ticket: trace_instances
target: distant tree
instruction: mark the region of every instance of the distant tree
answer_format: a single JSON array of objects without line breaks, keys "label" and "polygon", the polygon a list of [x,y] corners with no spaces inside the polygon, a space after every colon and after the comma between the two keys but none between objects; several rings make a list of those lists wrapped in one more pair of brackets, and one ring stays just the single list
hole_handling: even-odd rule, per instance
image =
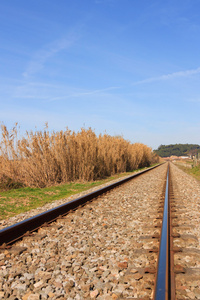
[{"label": "distant tree", "polygon": [[[173,155],[177,156],[181,156],[190,155],[190,153],[193,155],[197,154],[197,153],[200,149],[200,145],[196,144],[172,144],[168,145],[160,145],[157,150],[154,151],[161,157],[168,157]],[[195,154],[192,154],[193,153]]]}]

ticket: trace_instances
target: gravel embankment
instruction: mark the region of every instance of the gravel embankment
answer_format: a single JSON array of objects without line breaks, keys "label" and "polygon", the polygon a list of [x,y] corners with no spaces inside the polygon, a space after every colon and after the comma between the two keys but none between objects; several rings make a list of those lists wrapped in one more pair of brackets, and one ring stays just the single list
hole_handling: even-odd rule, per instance
[{"label": "gravel embankment", "polygon": [[174,223],[178,224],[174,228],[174,233],[180,233],[180,238],[174,238],[174,246],[181,247],[183,251],[175,254],[174,259],[175,264],[179,265],[181,270],[186,273],[180,273],[175,276],[176,286],[176,293],[177,299],[200,299],[200,182],[190,176],[172,164],[171,165],[172,175],[175,200],[175,204],[177,219],[174,219]]},{"label": "gravel embankment", "polygon": [[143,272],[146,267],[156,269],[157,253],[151,253],[147,250],[158,248],[159,244],[158,239],[152,239],[152,235],[160,232],[154,225],[159,224],[160,220],[156,219],[158,215],[159,202],[162,194],[167,167],[165,164],[100,197],[91,203],[73,213],[70,214],[47,227],[42,228],[31,237],[26,237],[10,249],[0,251],[0,299],[25,300],[48,299],[66,299],[70,300],[77,299],[103,299],[107,300],[118,299],[152,299],[155,275]]}]

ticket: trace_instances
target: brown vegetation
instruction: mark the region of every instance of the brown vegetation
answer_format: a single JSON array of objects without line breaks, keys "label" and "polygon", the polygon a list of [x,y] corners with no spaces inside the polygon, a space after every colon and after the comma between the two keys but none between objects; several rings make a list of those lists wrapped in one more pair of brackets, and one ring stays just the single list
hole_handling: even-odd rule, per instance
[{"label": "brown vegetation", "polygon": [[87,129],[82,128],[80,132],[76,133],[69,130],[57,132],[49,132],[48,127],[43,131],[27,132],[24,138],[18,138],[18,131],[17,124],[10,133],[4,124],[1,128],[2,137],[0,145],[0,182],[7,184],[17,183],[21,185],[33,187],[43,187],[71,181],[91,181],[115,174],[116,173],[131,171],[138,168],[151,165],[152,155],[151,148],[139,143],[132,144],[121,137],[113,137],[107,134],[97,136],[91,128]]}]

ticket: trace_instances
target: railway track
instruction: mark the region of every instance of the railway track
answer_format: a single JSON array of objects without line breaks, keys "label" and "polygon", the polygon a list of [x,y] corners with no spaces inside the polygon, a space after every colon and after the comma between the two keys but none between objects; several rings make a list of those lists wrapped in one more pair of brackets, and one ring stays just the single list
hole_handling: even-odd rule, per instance
[{"label": "railway track", "polygon": [[[74,211],[74,201],[70,205],[70,211],[66,211],[66,207],[60,207],[57,212],[49,212],[56,220],[50,224],[46,223],[40,228],[41,224],[35,222],[39,216],[39,223],[42,215],[32,218],[31,223],[36,223],[35,227],[40,229],[30,234],[19,228],[24,226],[25,222],[21,222],[18,228],[18,237],[11,237],[14,226],[0,231],[1,248],[0,259],[0,299],[20,299],[24,300],[41,299],[136,299],[198,299],[198,290],[188,295],[187,288],[187,277],[191,272],[191,268],[185,268],[181,258],[186,248],[180,247],[182,236],[180,229],[181,217],[184,213],[180,207],[178,184],[173,185],[175,175],[168,170],[168,165],[164,164],[125,183],[113,191],[109,187],[110,193],[95,194],[96,200],[92,201],[94,194],[83,199],[90,202],[81,207],[79,198],[79,207]],[[167,212],[166,222],[163,222],[163,211]],[[197,270],[193,271],[193,276],[198,279]],[[21,236],[25,236],[20,241],[12,243]],[[165,238],[164,251],[161,242]],[[164,266],[158,265],[165,260]],[[183,236],[186,245],[187,237]],[[36,230],[31,227],[27,231]],[[161,251],[165,259],[158,253]],[[165,223],[166,229],[161,225]]]},{"label": "railway track", "polygon": [[104,194],[136,177],[141,175],[159,166],[157,165],[147,169],[118,181],[110,185],[104,187],[86,195],[78,198],[72,201],[66,203],[55,208],[49,210],[30,218],[1,230],[0,231],[0,248],[4,248],[11,244],[12,244],[24,236],[28,235],[43,226],[49,224],[54,221],[70,212],[71,210],[75,210],[79,207],[84,206],[87,202],[91,201],[101,195]]}]

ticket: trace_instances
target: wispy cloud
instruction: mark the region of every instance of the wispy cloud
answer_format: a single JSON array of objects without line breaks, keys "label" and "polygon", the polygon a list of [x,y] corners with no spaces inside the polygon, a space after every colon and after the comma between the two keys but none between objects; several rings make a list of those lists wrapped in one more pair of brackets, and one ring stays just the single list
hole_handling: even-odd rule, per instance
[{"label": "wispy cloud", "polygon": [[186,100],[188,101],[187,102],[195,103],[199,104],[200,102],[200,98],[190,98]]},{"label": "wispy cloud", "polygon": [[27,78],[41,70],[44,66],[47,61],[56,54],[61,51],[67,49],[72,46],[77,39],[78,38],[75,34],[71,33],[67,37],[56,40],[51,43],[43,48],[37,51],[33,56],[33,57],[28,64],[27,68],[26,69],[22,74],[24,78]]},{"label": "wispy cloud", "polygon": [[65,96],[61,97],[55,97],[50,99],[50,101],[54,101],[70,98],[75,98],[79,97],[92,95],[97,94],[101,94],[105,92],[113,90],[119,89],[122,87],[109,87],[107,88],[94,90],[86,91],[72,92],[74,93],[66,94]]},{"label": "wispy cloud", "polygon": [[28,82],[24,80],[19,84],[13,88],[12,98],[19,99],[35,99],[35,100],[39,99],[43,100],[47,99],[60,91],[62,86],[54,84],[50,84],[50,83],[28,81]]},{"label": "wispy cloud", "polygon": [[157,77],[152,77],[142,80],[134,82],[132,85],[137,85],[142,84],[149,83],[157,81],[163,81],[172,79],[182,77],[188,77],[192,75],[194,75],[200,73],[200,67],[196,68],[198,69],[185,70],[185,71],[174,72],[169,74],[162,75]]},{"label": "wispy cloud", "polygon": [[43,82],[31,81],[27,82],[24,80],[18,85],[13,87],[12,92],[12,97],[16,99],[33,99],[37,100],[38,99],[50,102],[62,100],[75,98],[79,98],[92,95],[101,96],[109,93],[109,92],[123,88],[122,86],[113,86],[104,88],[96,89],[83,89],[60,84],[51,84]]}]

